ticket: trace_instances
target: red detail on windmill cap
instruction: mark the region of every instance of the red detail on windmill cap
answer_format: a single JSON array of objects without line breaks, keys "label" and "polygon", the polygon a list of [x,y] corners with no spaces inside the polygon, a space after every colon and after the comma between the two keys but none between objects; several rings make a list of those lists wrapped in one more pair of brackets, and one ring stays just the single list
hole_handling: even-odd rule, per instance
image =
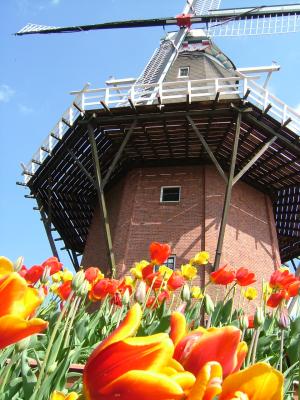
[{"label": "red detail on windmill cap", "polygon": [[176,16],[177,22],[177,24],[180,28],[185,27],[190,28],[192,24],[191,19],[192,15],[190,14],[184,14],[184,13]]}]

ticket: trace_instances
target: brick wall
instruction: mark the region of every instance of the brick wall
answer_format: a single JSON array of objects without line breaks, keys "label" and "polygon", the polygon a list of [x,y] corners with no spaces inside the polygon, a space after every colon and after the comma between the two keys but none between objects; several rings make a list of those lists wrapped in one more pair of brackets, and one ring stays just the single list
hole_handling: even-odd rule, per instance
[{"label": "brick wall", "polygon": [[[212,262],[216,247],[225,188],[225,184],[213,166],[187,166],[183,167],[167,167],[135,169],[129,172],[125,178],[106,194],[107,204],[111,226],[114,249],[119,276],[124,275],[134,262],[148,257],[148,247],[151,241],[168,242],[177,258],[176,263],[177,267],[186,262],[197,252],[205,249],[210,252]],[[222,259],[237,267],[242,266],[248,267],[266,279],[280,262],[275,226],[270,199],[264,194],[240,181],[234,186],[228,222],[226,229]],[[96,205],[94,218],[92,222],[82,262],[83,266],[96,265],[106,271],[107,257],[99,210]],[[181,186],[181,201],[177,204],[160,204],[160,186]]]}]

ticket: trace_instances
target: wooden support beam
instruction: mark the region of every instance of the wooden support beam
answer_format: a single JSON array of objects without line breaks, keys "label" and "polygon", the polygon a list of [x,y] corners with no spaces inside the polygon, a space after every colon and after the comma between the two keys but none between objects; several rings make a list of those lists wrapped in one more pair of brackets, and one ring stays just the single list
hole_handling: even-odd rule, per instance
[{"label": "wooden support beam", "polygon": [[272,105],[270,102],[264,110],[263,113],[265,115],[269,112],[272,107]]},{"label": "wooden support beam", "polygon": [[71,149],[67,148],[67,151],[72,158],[78,166],[86,176],[93,185],[95,188],[95,181],[91,174],[90,174],[78,158],[73,152]]},{"label": "wooden support beam", "polygon": [[83,115],[85,114],[84,110],[75,102],[73,102],[73,106]]},{"label": "wooden support beam", "polygon": [[263,145],[251,159],[234,178],[232,184],[234,185],[238,180],[242,178],[242,177],[255,163],[267,150],[277,139],[277,137],[273,137],[273,138]]},{"label": "wooden support beam", "polygon": [[38,161],[39,160],[32,159],[31,162],[37,164],[38,165],[42,165],[42,162]]},{"label": "wooden support beam", "polygon": [[41,146],[41,150],[44,150],[42,151],[49,153],[47,154],[51,154],[51,151],[44,146]]},{"label": "wooden support beam", "polygon": [[54,133],[52,132],[51,131],[50,136],[51,136],[55,138],[56,140],[61,141],[62,139]]},{"label": "wooden support beam", "polygon": [[131,98],[129,97],[128,96],[128,101],[130,105],[130,106],[135,112],[136,114],[137,112],[136,107]]},{"label": "wooden support beam", "polygon": [[100,208],[102,212],[103,221],[105,232],[105,236],[107,244],[108,255],[112,277],[116,277],[116,272],[115,259],[113,251],[111,234],[106,205],[103,189],[100,165],[98,153],[97,146],[94,134],[94,128],[90,123],[88,126],[88,132],[92,155],[94,166],[96,178],[96,187]]},{"label": "wooden support beam", "polygon": [[282,124],[282,128],[285,128],[291,121],[292,123],[292,119],[290,118],[289,118]]},{"label": "wooden support beam", "polygon": [[131,125],[122,142],[112,162],[111,163],[105,176],[103,179],[102,185],[102,189],[104,189],[112,174],[127,144],[137,124],[137,120],[135,119]]},{"label": "wooden support beam", "polygon": [[283,136],[280,132],[281,131],[277,131],[264,123],[253,116],[249,114],[247,114],[245,118],[245,120],[251,123],[257,127],[267,132],[273,136],[275,136],[290,150],[300,156],[300,145],[298,145],[292,142],[286,137]]},{"label": "wooden support beam", "polygon": [[233,185],[233,181],[235,169],[237,156],[240,131],[242,116],[242,110],[239,110],[237,115],[235,135],[234,139],[230,169],[227,183],[224,201],[221,221],[216,252],[215,256],[214,265],[214,270],[218,269],[220,263],[225,233],[225,230],[227,222],[230,205],[231,198]]},{"label": "wooden support beam", "polygon": [[246,100],[251,92],[252,91],[248,88],[244,96],[243,95],[243,100]]},{"label": "wooden support beam", "polygon": [[71,128],[72,126],[66,119],[62,117],[61,120],[64,124]]},{"label": "wooden support beam", "polygon": [[105,110],[110,114],[112,115],[112,112],[108,105],[103,101],[101,99],[100,103]]},{"label": "wooden support beam", "polygon": [[204,147],[212,161],[215,165],[220,174],[225,181],[226,182],[228,181],[227,177],[225,173],[208,145],[206,141],[200,132],[192,119],[188,114],[186,117],[188,121]]}]

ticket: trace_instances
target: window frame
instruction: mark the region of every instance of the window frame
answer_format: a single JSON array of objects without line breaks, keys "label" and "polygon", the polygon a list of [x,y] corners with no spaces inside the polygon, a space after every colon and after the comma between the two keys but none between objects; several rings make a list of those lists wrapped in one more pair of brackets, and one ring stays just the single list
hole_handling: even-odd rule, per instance
[{"label": "window frame", "polygon": [[[168,186],[161,186],[160,197],[160,203],[164,204],[173,203],[177,204],[180,203],[181,199],[181,186],[177,185],[170,185]],[[179,189],[179,196],[178,200],[171,200],[169,201],[163,200],[163,193],[164,189],[170,189],[173,188]]]},{"label": "window frame", "polygon": [[[189,78],[190,74],[190,66],[181,66],[183,67],[179,67],[178,76],[178,78]],[[188,74],[183,76],[181,75],[181,71],[182,69],[186,69],[188,70]]]},{"label": "window frame", "polygon": [[[164,264],[169,268],[173,270],[174,272],[176,268],[176,254],[170,254],[170,255]],[[169,267],[167,262],[169,258],[173,258],[174,259],[173,266],[174,266],[173,268]]]}]

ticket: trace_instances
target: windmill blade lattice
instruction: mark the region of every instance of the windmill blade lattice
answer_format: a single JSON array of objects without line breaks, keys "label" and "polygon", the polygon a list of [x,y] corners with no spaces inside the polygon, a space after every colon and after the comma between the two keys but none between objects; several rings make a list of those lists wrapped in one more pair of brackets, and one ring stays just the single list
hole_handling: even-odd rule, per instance
[{"label": "windmill blade lattice", "polygon": [[263,15],[252,15],[246,16],[230,21],[231,20],[220,22],[217,18],[208,24],[208,28],[207,31],[209,35],[214,37],[221,36],[247,36],[256,35],[279,34],[299,32],[300,30],[300,16],[294,12],[284,16],[280,13],[276,14],[267,16]]}]

